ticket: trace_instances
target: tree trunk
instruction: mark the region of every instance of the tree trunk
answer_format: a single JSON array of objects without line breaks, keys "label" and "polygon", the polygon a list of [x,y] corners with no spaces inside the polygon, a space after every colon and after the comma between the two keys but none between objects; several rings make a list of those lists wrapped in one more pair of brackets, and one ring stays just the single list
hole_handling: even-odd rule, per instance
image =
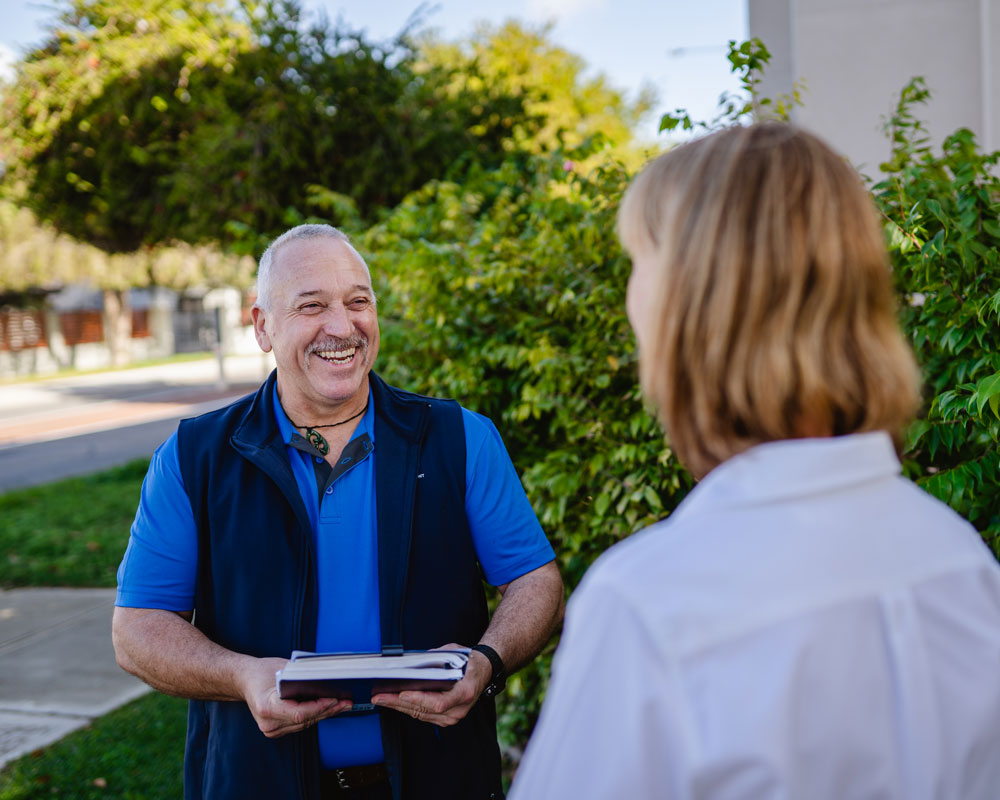
[{"label": "tree trunk", "polygon": [[127,290],[104,290],[103,294],[106,325],[105,330],[105,339],[110,351],[112,365],[117,366],[127,365],[130,361],[131,319],[131,310],[129,306]]}]

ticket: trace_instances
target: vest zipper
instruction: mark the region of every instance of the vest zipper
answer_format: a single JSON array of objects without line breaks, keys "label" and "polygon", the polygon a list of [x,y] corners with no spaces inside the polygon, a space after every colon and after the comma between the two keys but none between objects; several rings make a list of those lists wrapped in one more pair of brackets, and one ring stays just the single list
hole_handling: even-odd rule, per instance
[{"label": "vest zipper", "polygon": [[[398,608],[397,607],[399,640],[402,645],[404,636],[404,613],[408,583],[410,550],[412,546],[414,520],[415,500],[418,482],[415,478],[420,465],[419,458],[429,422],[430,411],[425,411],[421,417],[416,436],[416,445],[417,463],[413,464],[413,469],[408,477],[411,490],[409,494],[409,506],[407,514],[409,529],[406,541],[407,541],[402,582]],[[425,408],[429,409],[433,406],[428,403]]]}]

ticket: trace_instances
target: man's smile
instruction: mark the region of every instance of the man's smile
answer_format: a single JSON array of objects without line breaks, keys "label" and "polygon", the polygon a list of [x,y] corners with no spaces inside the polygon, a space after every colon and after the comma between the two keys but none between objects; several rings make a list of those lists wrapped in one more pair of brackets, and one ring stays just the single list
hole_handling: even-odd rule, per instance
[{"label": "man's smile", "polygon": [[357,350],[357,347],[352,347],[340,350],[321,350],[315,351],[315,354],[324,360],[336,364],[347,364],[352,360]]},{"label": "man's smile", "polygon": [[316,342],[309,346],[307,350],[307,356],[315,356],[328,364],[336,366],[348,366],[365,357],[368,350],[368,341],[366,337],[359,335],[355,335],[344,339],[328,338],[324,341]]}]

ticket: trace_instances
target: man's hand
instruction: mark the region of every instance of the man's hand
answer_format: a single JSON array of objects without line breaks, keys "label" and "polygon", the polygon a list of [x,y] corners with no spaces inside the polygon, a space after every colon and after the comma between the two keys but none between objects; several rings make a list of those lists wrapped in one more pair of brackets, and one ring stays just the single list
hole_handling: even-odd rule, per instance
[{"label": "man's hand", "polygon": [[329,698],[305,701],[282,700],[277,694],[275,673],[287,664],[287,660],[279,658],[257,659],[244,676],[243,687],[244,697],[262,733],[269,738],[276,738],[306,729],[321,720],[338,714],[352,707],[352,701]]},{"label": "man's hand", "polygon": [[[382,693],[371,697],[374,705],[393,709],[419,720],[445,727],[453,725],[462,720],[479,699],[492,675],[492,667],[488,659],[477,651],[472,651],[463,678],[447,691],[405,691],[398,693]],[[438,649],[465,649],[463,645],[452,643]]]},{"label": "man's hand", "polygon": [[304,729],[351,707],[351,701],[328,698],[304,702],[281,700],[277,694],[275,673],[289,663],[283,658],[258,658],[228,650],[213,642],[190,623],[191,612],[174,612],[158,609],[141,609],[115,607],[112,625],[112,636],[119,665],[164,693],[201,700],[245,701],[264,735],[273,738]]},{"label": "man's hand", "polygon": [[[525,664],[539,652],[561,621],[563,612],[563,585],[555,562],[551,561],[503,585],[497,587],[502,597],[480,642],[491,646],[502,658],[508,675]],[[374,695],[372,704],[393,709],[419,720],[442,726],[451,726],[462,720],[479,699],[492,677],[492,664],[481,652],[472,651],[462,680],[446,692],[407,691]],[[462,647],[453,643],[442,649]]]}]

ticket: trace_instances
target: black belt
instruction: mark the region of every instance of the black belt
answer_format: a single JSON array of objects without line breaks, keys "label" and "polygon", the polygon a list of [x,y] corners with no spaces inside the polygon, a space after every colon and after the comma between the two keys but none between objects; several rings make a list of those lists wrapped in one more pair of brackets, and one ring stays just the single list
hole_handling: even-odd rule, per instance
[{"label": "black belt", "polygon": [[321,785],[323,796],[335,796],[339,793],[348,793],[352,790],[382,785],[388,788],[388,774],[384,763],[348,767],[321,771]]}]

